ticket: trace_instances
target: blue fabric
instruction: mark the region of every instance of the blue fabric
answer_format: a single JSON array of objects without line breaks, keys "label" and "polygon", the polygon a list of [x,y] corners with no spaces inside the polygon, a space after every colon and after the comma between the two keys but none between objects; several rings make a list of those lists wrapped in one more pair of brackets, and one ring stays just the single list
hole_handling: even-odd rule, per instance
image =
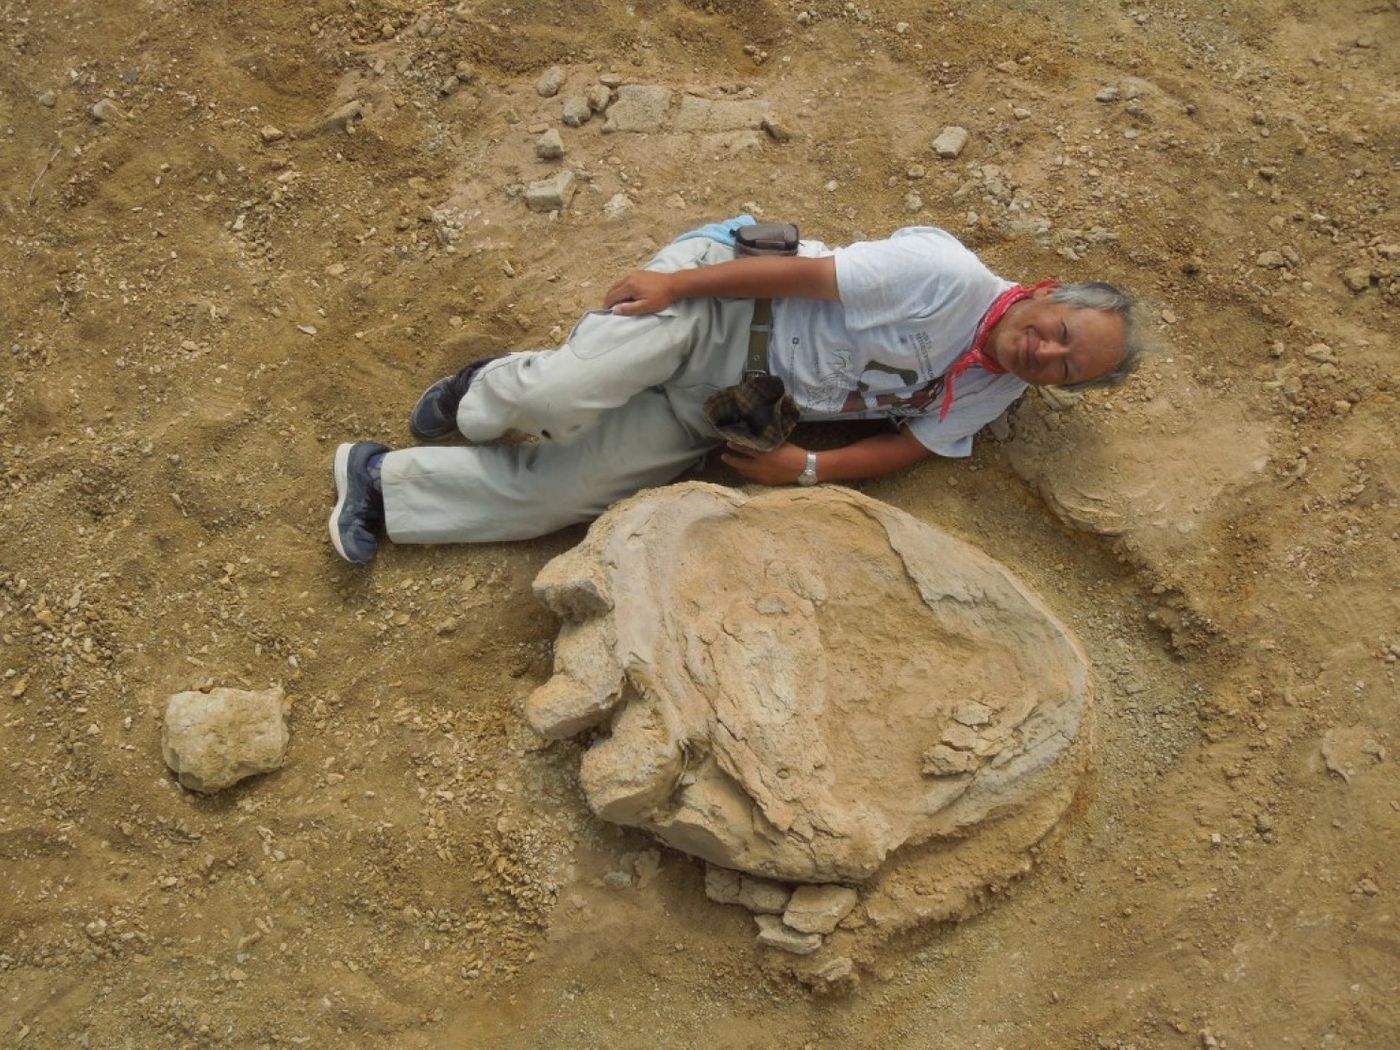
[{"label": "blue fabric", "polygon": [[675,239],[675,243],[698,237],[708,238],[731,247],[736,247],[735,232],[741,227],[754,224],[756,220],[750,215],[742,214],[737,217],[719,222],[715,222],[683,234]]}]

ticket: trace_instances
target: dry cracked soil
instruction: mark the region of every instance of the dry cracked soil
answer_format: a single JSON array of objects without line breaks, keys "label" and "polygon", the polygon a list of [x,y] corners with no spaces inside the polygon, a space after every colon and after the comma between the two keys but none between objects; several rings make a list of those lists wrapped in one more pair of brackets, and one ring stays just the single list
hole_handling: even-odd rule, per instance
[{"label": "dry cracked soil", "polygon": [[[0,1043],[10,1046],[1384,1047],[1400,1044],[1400,791],[1397,720],[1396,181],[1399,24],[1394,0],[1084,0],[853,0],[346,0],[227,4],[198,0],[9,0],[0,11],[0,752]],[[816,996],[755,940],[748,913],[706,901],[698,863],[590,816],[576,782],[580,743],[540,741],[523,724],[521,701],[549,677],[557,621],[531,596],[531,578],[582,530],[517,545],[389,550],[368,570],[338,562],[324,536],[333,447],[348,438],[405,442],[405,411],[425,383],[483,353],[554,343],[610,283],[679,231],[744,209],[837,245],[916,224],[948,227],[1009,278],[1106,278],[1141,294],[1159,348],[1133,383],[1115,392],[1031,394],[963,461],[935,461],[859,488],[984,549],[1029,583],[1084,643],[1097,679],[1096,766],[1075,810],[1028,876],[993,888],[975,916],[902,934],[861,965],[855,992]],[[293,707],[287,764],[208,799],[183,792],[160,760],[160,716],[169,693],[211,686],[285,689]],[[670,88],[670,104],[642,131],[564,124],[565,101],[600,85]],[[527,208],[527,187],[567,169],[577,191],[558,214]],[[970,133],[960,157],[939,157],[931,143],[950,124]],[[564,157],[540,160],[534,143],[557,129]],[[563,90],[545,98],[535,85],[556,64]]]}]

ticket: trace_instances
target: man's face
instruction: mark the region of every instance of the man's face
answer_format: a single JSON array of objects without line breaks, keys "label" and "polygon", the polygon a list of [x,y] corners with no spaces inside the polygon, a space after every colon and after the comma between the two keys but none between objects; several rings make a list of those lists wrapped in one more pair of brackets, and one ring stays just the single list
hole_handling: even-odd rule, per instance
[{"label": "man's face", "polygon": [[1093,380],[1111,372],[1122,360],[1126,330],[1124,319],[1114,312],[1075,307],[1049,300],[1051,289],[1041,289],[1030,298],[1014,304],[993,328],[984,351],[1005,370],[1032,385],[1065,385]]}]

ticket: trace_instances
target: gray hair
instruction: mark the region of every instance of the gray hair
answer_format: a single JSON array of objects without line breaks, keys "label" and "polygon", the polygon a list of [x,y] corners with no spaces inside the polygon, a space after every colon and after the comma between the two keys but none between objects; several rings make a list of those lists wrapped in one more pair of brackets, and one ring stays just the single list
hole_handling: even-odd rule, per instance
[{"label": "gray hair", "polygon": [[1144,354],[1149,348],[1137,323],[1136,302],[1130,295],[1105,282],[1084,282],[1063,285],[1049,296],[1050,301],[1065,303],[1072,307],[1104,311],[1118,314],[1124,321],[1124,345],[1122,357],[1114,369],[1104,375],[1091,380],[1065,385],[1065,389],[1080,390],[1120,386],[1137,370]]}]

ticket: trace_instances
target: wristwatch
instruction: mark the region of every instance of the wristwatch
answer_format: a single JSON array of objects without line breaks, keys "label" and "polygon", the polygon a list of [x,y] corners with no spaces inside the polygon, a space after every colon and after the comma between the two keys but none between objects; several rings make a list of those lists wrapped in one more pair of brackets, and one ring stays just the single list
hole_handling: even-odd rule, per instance
[{"label": "wristwatch", "polygon": [[803,486],[812,486],[818,484],[817,469],[817,453],[809,450],[806,454],[806,462],[804,468],[797,478],[797,484]]}]

